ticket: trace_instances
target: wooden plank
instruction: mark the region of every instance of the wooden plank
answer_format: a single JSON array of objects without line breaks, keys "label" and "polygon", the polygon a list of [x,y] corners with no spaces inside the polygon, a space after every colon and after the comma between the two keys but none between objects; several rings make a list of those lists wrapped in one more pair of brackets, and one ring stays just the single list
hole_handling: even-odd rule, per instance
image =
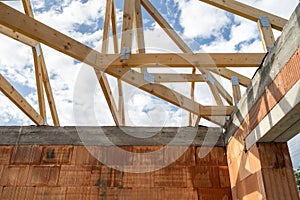
[{"label": "wooden plank", "polygon": [[176,44],[183,52],[187,52],[191,53],[192,52],[188,46],[186,44],[178,35],[165,19],[163,17],[159,12],[151,3],[149,0],[141,0],[141,3],[144,8],[163,29]]},{"label": "wooden plank", "polygon": [[233,97],[234,105],[237,105],[241,98],[241,93],[239,81],[238,77],[234,77],[234,75],[231,80],[232,85],[232,89]]},{"label": "wooden plank", "polygon": [[34,47],[37,43],[36,41],[13,30],[2,25],[0,25],[0,33],[1,33],[9,37],[25,44],[29,46]]},{"label": "wooden plank", "polygon": [[145,53],[145,46],[144,33],[143,24],[142,13],[140,0],[135,0],[135,4],[134,21],[134,29],[136,41],[136,53]]},{"label": "wooden plank", "polygon": [[[95,72],[102,90],[106,100],[116,126],[120,126],[120,118],[119,118],[117,109],[113,96],[108,80],[104,72],[97,70],[95,70]],[[106,3],[106,11],[104,21],[103,35],[102,42],[102,47],[101,51],[102,53],[106,53],[108,52],[110,27],[110,23],[112,10],[112,0],[107,0]]]},{"label": "wooden plank", "polygon": [[268,16],[269,19],[272,27],[273,28],[277,30],[282,31],[282,30],[284,26],[287,22],[287,20],[277,16],[261,10],[244,4],[234,0],[199,0],[201,1],[214,6],[222,9],[232,13],[256,22],[257,22],[260,16]]},{"label": "wooden plank", "polygon": [[[118,113],[120,124],[120,125],[125,126],[126,122],[125,120],[124,103],[123,90],[122,81],[119,79],[117,79],[117,85],[119,97],[118,102]],[[112,28],[113,39],[114,49],[114,53],[117,54],[119,53],[118,43],[118,39],[117,24],[116,15],[115,0],[112,0],[112,12],[111,16]]]},{"label": "wooden plank", "polygon": [[112,12],[112,0],[106,0],[106,8],[104,20],[103,34],[102,39],[102,53],[108,53],[109,39],[110,27],[110,23]]},{"label": "wooden plank", "polygon": [[186,82],[203,82],[207,81],[207,77],[200,74],[179,74],[161,73],[151,73],[154,77],[155,83],[160,83],[164,82],[164,83]]},{"label": "wooden plank", "polygon": [[[0,3],[0,24],[1,24],[16,30],[63,53],[94,67],[95,69],[104,70],[106,63],[116,59],[118,60],[118,55],[111,55],[111,60],[107,60],[108,55],[104,55],[53,29],[29,17],[2,3]],[[122,80],[139,88],[142,90],[154,95],[182,108],[199,115],[208,116],[212,114],[222,116],[231,114],[234,108],[233,106],[204,106],[195,102],[188,98],[162,85],[156,84],[151,84],[145,80],[142,74],[133,71],[126,68],[121,69],[109,68],[105,72],[117,78],[121,78]]]},{"label": "wooden plank", "polygon": [[[263,24],[262,21],[262,19],[259,19],[257,23],[258,25],[259,33],[260,31],[260,36],[263,46],[265,52],[268,52],[270,48],[274,46],[275,40],[274,35],[272,29],[272,27],[267,24]],[[268,19],[267,17],[266,19]]]},{"label": "wooden plank", "polygon": [[[34,61],[35,74],[37,89],[38,101],[40,114],[44,121],[45,123],[46,116],[46,112],[44,94],[43,85],[43,81],[42,70],[40,61],[38,53],[35,47],[32,47],[32,49]],[[38,46],[37,48],[39,48]],[[39,49],[38,51],[40,51]]]},{"label": "wooden plank", "polygon": [[[49,106],[54,126],[58,126],[60,125],[58,116],[54,99],[52,91],[46,66],[41,46],[37,41],[34,47],[32,47],[34,58],[39,65],[40,71],[39,69],[39,73],[41,73],[41,80],[43,81]],[[44,98],[43,85],[38,85],[37,83],[38,94],[39,92],[38,97],[40,103],[41,100],[40,109],[43,113],[42,116],[45,121],[46,117],[46,110],[45,108],[41,108],[41,106],[45,106]],[[34,16],[30,1],[31,0],[22,0],[23,5],[25,13],[29,16],[29,17],[34,18]],[[36,47],[37,48],[38,48],[40,55],[37,55]]]},{"label": "wooden plank", "polygon": [[122,31],[121,46],[121,50],[124,48],[130,48],[131,51],[132,45],[132,37],[133,19],[134,11],[135,1],[129,0],[124,0],[123,20]]},{"label": "wooden plank", "polygon": [[27,99],[24,99],[6,79],[0,73],[0,88],[1,92],[5,95],[21,110],[35,123],[38,125],[42,125],[44,124],[44,120],[26,100]]},{"label": "wooden plank", "polygon": [[115,4],[115,0],[112,0],[112,7],[111,16],[112,32],[113,37],[114,51],[115,53],[119,53],[118,38],[117,27],[116,12]]},{"label": "wooden plank", "polygon": [[[50,82],[48,73],[45,62],[43,55],[42,57],[41,55],[40,59],[42,72],[43,80],[43,84],[46,94],[50,110],[52,119],[53,121],[54,126],[60,126],[59,118],[58,115],[54,98]],[[42,54],[43,54],[42,49],[40,49],[41,53]]]},{"label": "wooden plank", "polygon": [[233,71],[226,68],[218,68],[211,71],[229,80],[231,80],[231,77],[234,76],[238,77],[239,81],[240,84],[245,87],[248,87],[249,83],[250,85],[251,79],[238,73]]},{"label": "wooden plank", "polygon": [[259,67],[266,53],[197,53],[193,54],[185,53],[180,53],[176,54],[172,53],[148,53],[146,54],[131,54],[130,59],[126,65],[118,60],[113,60],[117,56],[111,54],[103,55],[103,59],[111,61],[107,64],[108,68],[122,68],[126,67],[130,68],[139,67],[163,68],[167,67],[190,68],[200,66],[203,68],[208,68],[213,71],[216,67],[220,68],[231,67]]}]

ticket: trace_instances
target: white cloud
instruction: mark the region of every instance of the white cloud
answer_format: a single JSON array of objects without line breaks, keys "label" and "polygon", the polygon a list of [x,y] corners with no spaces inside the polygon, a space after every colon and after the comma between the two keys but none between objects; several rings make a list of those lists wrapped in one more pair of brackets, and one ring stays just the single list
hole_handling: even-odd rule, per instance
[{"label": "white cloud", "polygon": [[198,1],[188,0],[175,0],[178,4],[181,10],[180,21],[180,25],[183,27],[184,31],[183,33],[185,37],[190,38],[199,37],[208,38],[213,35],[217,34],[231,22],[228,16],[225,12],[221,10],[208,5]]}]

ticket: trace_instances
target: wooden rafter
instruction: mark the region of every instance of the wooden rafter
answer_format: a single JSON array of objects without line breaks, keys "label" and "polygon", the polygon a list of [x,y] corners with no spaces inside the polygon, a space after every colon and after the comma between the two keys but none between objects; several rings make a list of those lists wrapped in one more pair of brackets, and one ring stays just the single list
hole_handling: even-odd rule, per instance
[{"label": "wooden rafter", "polygon": [[[8,6],[0,2],[0,24],[4,25],[34,39],[78,60],[94,67],[97,69],[103,70],[103,64],[107,62],[104,55],[53,29],[36,20],[31,18]],[[204,116],[215,115],[222,115],[220,116],[228,115],[232,112],[234,107],[230,106],[204,106],[195,102],[188,98],[160,84],[151,84],[145,80],[142,74],[129,70],[125,68],[121,69],[108,68],[106,72],[117,78],[121,78],[122,80],[158,97],[163,99],[173,104],[196,114]],[[115,55],[115,59],[117,59],[118,55]]]},{"label": "wooden rafter", "polygon": [[[35,70],[37,86],[38,99],[40,111],[40,113],[44,120],[44,123],[46,123],[46,110],[45,105],[44,92],[43,88],[45,88],[47,98],[54,126],[58,126],[60,125],[58,116],[52,91],[51,85],[50,84],[47,70],[43,54],[41,46],[38,42],[33,41],[34,46],[32,46],[33,57],[34,57]],[[32,9],[30,2],[30,0],[22,0],[23,5],[25,13],[29,16],[29,17],[34,18],[33,10]],[[26,36],[23,38],[26,39]]]},{"label": "wooden rafter", "polygon": [[272,28],[276,29],[280,31],[282,30],[284,26],[287,22],[287,20],[269,13],[253,7],[246,5],[235,0],[199,0],[201,1],[214,6],[222,9],[232,13],[256,22],[260,19],[258,18],[262,16],[266,16],[269,18]]},{"label": "wooden rafter", "polygon": [[34,108],[22,97],[20,93],[19,94],[12,85],[0,74],[0,91],[4,94],[21,110],[35,123],[38,125],[42,125],[44,124],[44,120],[43,117],[40,116],[38,112],[36,112]]},{"label": "wooden rafter", "polygon": [[262,17],[258,20],[257,25],[258,23],[258,27],[260,34],[261,40],[263,45],[264,51],[267,52],[269,51],[271,47],[273,47],[275,40],[271,25],[269,23],[268,17]]}]

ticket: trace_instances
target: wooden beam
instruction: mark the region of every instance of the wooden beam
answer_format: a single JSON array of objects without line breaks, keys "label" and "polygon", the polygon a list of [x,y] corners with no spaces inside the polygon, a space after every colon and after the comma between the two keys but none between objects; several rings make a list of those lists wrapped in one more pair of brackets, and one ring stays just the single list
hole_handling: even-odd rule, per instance
[{"label": "wooden beam", "polygon": [[[46,113],[44,95],[43,84],[41,83],[44,83],[44,85],[47,97],[50,110],[54,126],[58,126],[60,125],[56,108],[55,102],[53,96],[52,89],[50,84],[47,70],[43,54],[42,49],[40,44],[36,42],[35,46],[33,47],[32,48],[34,59],[37,64],[36,69],[36,76],[37,86],[39,105],[41,115],[44,119],[44,123],[46,123]],[[31,0],[22,0],[23,5],[25,13],[26,13],[29,17],[34,18],[34,16],[30,1]],[[39,74],[37,77],[37,73]]]},{"label": "wooden beam", "polygon": [[26,100],[27,99],[24,99],[6,79],[0,74],[0,88],[1,92],[5,95],[21,110],[35,123],[38,125],[42,125],[44,124],[44,120]]},{"label": "wooden beam", "polygon": [[[125,120],[124,103],[123,90],[122,81],[119,79],[117,79],[117,85],[119,98],[118,99],[118,111],[119,121],[120,125],[125,126],[126,122]],[[114,49],[114,53],[117,54],[119,53],[118,38],[117,24],[116,15],[115,0],[112,0],[112,12],[111,16],[112,28],[113,39]]]},{"label": "wooden beam", "polygon": [[135,1],[131,0],[124,0],[123,20],[122,30],[121,47],[121,51],[125,48],[129,48],[131,51],[132,45],[132,35],[133,19],[134,11]]},{"label": "wooden beam", "polygon": [[[116,126],[120,126],[120,117],[117,115],[119,114],[115,103],[111,89],[108,80],[106,76],[103,72],[99,70],[95,70],[98,80],[106,100]],[[104,25],[102,43],[102,47],[101,51],[102,53],[106,53],[108,52],[110,27],[110,23],[112,10],[112,0],[107,0],[106,3],[106,11],[104,21]]]},{"label": "wooden beam", "polygon": [[[51,85],[50,82],[48,73],[45,62],[44,57],[42,56],[41,55],[40,60],[41,65],[43,80],[43,84],[46,94],[50,110],[52,119],[53,121],[54,126],[60,126],[59,118],[58,115],[54,98],[52,91]],[[40,50],[42,55],[43,55],[43,53],[41,48]]]},{"label": "wooden beam", "polygon": [[102,48],[101,52],[104,53],[108,53],[109,39],[110,27],[110,23],[112,12],[112,0],[106,0],[106,8],[104,20],[103,34],[102,41]]},{"label": "wooden beam", "polygon": [[170,67],[187,68],[191,68],[199,66],[201,68],[210,68],[210,70],[217,68],[224,68],[229,66],[232,67],[259,67],[266,53],[194,53],[196,54],[180,53],[177,54],[173,53],[149,53],[145,54],[132,54],[126,65],[118,60],[113,59],[117,56],[111,54],[103,55],[103,60],[106,60],[111,63],[107,63],[108,69],[113,67],[118,68],[122,68],[126,67],[130,68],[139,67],[163,68]]},{"label": "wooden beam", "polygon": [[32,47],[33,56],[34,60],[35,76],[36,78],[37,92],[39,108],[40,114],[43,119],[45,124],[46,114],[45,101],[44,97],[43,82],[42,69],[40,61],[38,52],[40,52],[40,49],[37,50],[36,48],[39,48],[39,45],[36,46],[38,47]]},{"label": "wooden beam", "polygon": [[178,35],[175,31],[164,18],[151,3],[149,0],[141,0],[141,3],[145,9],[153,18],[163,29],[176,44],[183,52],[193,53],[192,52],[188,46],[186,44]]},{"label": "wooden beam", "polygon": [[26,36],[24,36],[24,35],[17,32],[16,31],[2,25],[0,25],[0,33],[1,33],[9,37],[25,44],[29,46],[34,47],[37,43],[36,41]]},{"label": "wooden beam", "polygon": [[140,0],[135,0],[135,4],[134,21],[134,28],[136,43],[136,53],[145,53],[145,46],[144,33],[143,24],[142,13]]},{"label": "wooden beam", "polygon": [[114,47],[114,51],[115,53],[119,53],[118,39],[117,24],[116,15],[115,0],[112,0],[112,6],[111,17],[112,31],[113,41]]},{"label": "wooden beam", "polygon": [[[0,2],[0,24],[16,30],[21,33],[47,45],[52,48],[72,57],[93,67],[100,70],[105,70],[105,65],[115,59],[119,59],[118,55],[113,55],[112,60],[107,60],[107,55],[102,54],[55,30],[39,22]],[[220,115],[222,116],[231,114],[234,108],[233,106],[204,106],[195,102],[188,98],[160,84],[151,84],[145,80],[142,74],[126,68],[120,69],[110,68],[105,71],[111,75],[137,87],[140,89],[165,100],[173,104],[196,114],[204,116],[215,115]]]},{"label": "wooden beam", "polygon": [[266,16],[269,18],[272,28],[276,29],[277,30],[282,31],[282,30],[284,26],[287,22],[287,20],[283,18],[277,16],[261,10],[244,4],[234,0],[199,0],[201,1],[227,11],[240,16],[246,18],[255,22],[257,22],[260,16]]},{"label": "wooden beam", "polygon": [[238,77],[239,81],[240,84],[245,87],[248,87],[249,83],[250,85],[251,79],[238,73],[233,71],[226,68],[216,68],[218,69],[214,69],[211,71],[229,80],[231,80],[231,77],[234,76]]},{"label": "wooden beam", "polygon": [[232,86],[232,90],[233,94],[234,105],[237,105],[241,98],[241,93],[239,81],[238,77],[233,76],[231,79]]},{"label": "wooden beam", "polygon": [[263,45],[264,51],[267,52],[271,49],[270,48],[274,46],[275,40],[271,25],[270,24],[268,18],[268,17],[261,16],[257,23],[258,24],[258,28],[260,33],[261,40]]},{"label": "wooden beam", "polygon": [[178,74],[160,73],[151,73],[154,77],[155,83],[168,83],[185,82],[205,82],[207,81],[207,77],[200,74]]}]

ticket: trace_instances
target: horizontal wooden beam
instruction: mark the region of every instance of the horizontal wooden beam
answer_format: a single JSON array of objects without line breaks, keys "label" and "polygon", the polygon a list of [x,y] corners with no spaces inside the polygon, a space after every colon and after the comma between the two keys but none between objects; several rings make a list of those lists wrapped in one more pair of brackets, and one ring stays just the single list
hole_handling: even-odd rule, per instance
[{"label": "horizontal wooden beam", "polygon": [[119,60],[119,55],[111,55],[110,60],[107,60],[107,54],[102,54],[79,42],[34,19],[33,19],[14,9],[0,2],[0,24],[4,25],[25,35],[54,49],[72,57],[93,67],[100,70],[104,70],[109,74],[139,88],[140,89],[153,95],[158,97],[195,114],[203,116],[212,116],[210,115],[221,116],[230,115],[235,107],[231,106],[204,106],[160,84],[152,84],[145,80],[142,74],[126,68],[119,69],[115,68],[109,68],[105,70],[105,65],[113,60]]},{"label": "horizontal wooden beam", "polygon": [[102,60],[107,62],[103,62],[108,68],[113,67],[120,68],[129,67],[127,68],[140,67],[138,68],[147,67],[155,68],[176,67],[182,68],[199,67],[206,67],[210,68],[219,67],[259,67],[266,53],[198,53],[194,54],[182,53],[175,54],[169,53],[149,53],[147,54],[132,54],[126,65],[122,62],[118,61],[120,60],[115,57],[119,57],[119,55],[112,54],[102,55],[103,56]]},{"label": "horizontal wooden beam", "polygon": [[43,117],[40,116],[38,112],[36,112],[34,108],[27,102],[25,98],[22,97],[20,93],[19,94],[12,85],[0,74],[0,91],[4,94],[21,110],[35,123],[38,125],[43,125],[44,123],[44,121]]},{"label": "horizontal wooden beam", "polygon": [[283,18],[277,16],[261,10],[244,4],[234,0],[199,0],[201,1],[214,6],[222,9],[232,13],[248,19],[257,22],[260,16],[267,16],[269,19],[270,23],[272,27],[273,28],[277,30],[282,31],[282,30],[284,26],[287,22],[287,20]]},{"label": "horizontal wooden beam", "polygon": [[204,76],[200,74],[178,74],[160,73],[151,73],[154,77],[155,82],[158,83],[162,82],[166,83],[171,82],[175,83],[176,82],[206,82],[207,80],[206,76]]}]

